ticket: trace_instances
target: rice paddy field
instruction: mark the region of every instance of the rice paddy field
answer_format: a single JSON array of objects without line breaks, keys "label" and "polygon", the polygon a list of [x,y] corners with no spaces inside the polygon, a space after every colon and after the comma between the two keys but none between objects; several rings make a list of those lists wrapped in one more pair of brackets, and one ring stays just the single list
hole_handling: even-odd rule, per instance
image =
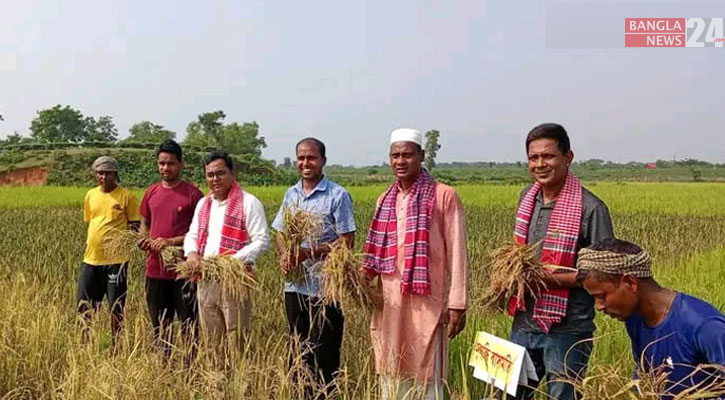
[{"label": "rice paddy field", "polygon": [[[82,345],[75,305],[76,282],[84,248],[86,228],[82,220],[81,204],[86,188],[54,187],[0,187],[0,383],[0,399],[288,399],[294,391],[288,380],[288,341],[283,301],[283,282],[274,250],[263,256],[257,266],[258,289],[253,293],[254,305],[253,327],[242,352],[227,363],[221,362],[213,352],[202,347],[193,363],[185,367],[182,348],[173,353],[168,363],[154,345],[144,297],[144,264],[140,253],[133,258],[129,272],[129,294],[125,326],[117,353],[109,351],[109,313],[105,308],[91,323],[91,341]],[[656,278],[666,286],[700,297],[725,311],[725,183],[608,183],[590,182],[585,185],[609,205],[617,236],[640,244],[654,256]],[[491,249],[511,238],[515,208],[522,186],[458,186],[466,210],[473,305],[482,296],[487,285],[485,270]],[[363,309],[347,313],[343,349],[343,371],[339,379],[340,399],[379,399],[379,392],[374,374],[368,332],[369,312]],[[474,379],[466,361],[476,332],[482,330],[507,338],[510,322],[508,317],[474,307],[469,312],[467,329],[451,343],[449,389],[451,399],[479,399],[485,396],[486,387]],[[624,376],[629,376],[633,363],[623,324],[599,315],[593,356],[589,365],[614,367]],[[377,197],[384,187],[351,187],[358,227],[356,249],[360,251]],[[247,187],[264,202],[269,222],[280,205],[285,187]]]}]

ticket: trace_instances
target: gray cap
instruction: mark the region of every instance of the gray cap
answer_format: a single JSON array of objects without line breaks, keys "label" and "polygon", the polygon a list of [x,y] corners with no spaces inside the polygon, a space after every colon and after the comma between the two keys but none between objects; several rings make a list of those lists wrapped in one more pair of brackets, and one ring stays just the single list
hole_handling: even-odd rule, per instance
[{"label": "gray cap", "polygon": [[107,171],[118,172],[118,163],[116,159],[112,157],[108,156],[101,156],[94,161],[92,165],[92,169],[94,172],[99,171]]}]

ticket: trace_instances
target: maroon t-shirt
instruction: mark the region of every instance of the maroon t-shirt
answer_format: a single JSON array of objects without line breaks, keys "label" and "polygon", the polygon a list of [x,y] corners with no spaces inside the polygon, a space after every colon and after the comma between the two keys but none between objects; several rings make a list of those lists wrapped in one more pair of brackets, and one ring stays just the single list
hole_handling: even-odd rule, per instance
[{"label": "maroon t-shirt", "polygon": [[[155,238],[166,238],[179,236],[187,233],[192,220],[197,202],[203,198],[203,194],[197,187],[183,181],[174,188],[164,188],[161,182],[156,183],[147,189],[141,202],[140,213],[150,224],[150,237]],[[158,253],[150,251],[147,258],[146,276],[150,278],[165,279],[176,279],[176,273],[164,267],[162,259]]]}]

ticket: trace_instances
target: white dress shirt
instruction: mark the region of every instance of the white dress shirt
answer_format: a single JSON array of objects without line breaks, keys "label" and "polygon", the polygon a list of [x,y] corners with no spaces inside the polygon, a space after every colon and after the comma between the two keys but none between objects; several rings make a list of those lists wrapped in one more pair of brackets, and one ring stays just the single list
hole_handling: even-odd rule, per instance
[{"label": "white dress shirt", "polygon": [[[245,216],[246,228],[250,242],[231,257],[239,259],[246,263],[254,263],[258,257],[268,249],[270,238],[263,205],[261,201],[250,193],[243,191],[243,209]],[[210,214],[209,218],[207,242],[202,257],[208,257],[218,255],[224,218],[228,199],[220,202],[211,195],[200,200],[196,206],[192,222],[189,230],[184,239],[183,247],[185,256],[193,252],[198,252],[197,242],[198,238],[198,221],[200,212],[205,202],[211,200]]]}]

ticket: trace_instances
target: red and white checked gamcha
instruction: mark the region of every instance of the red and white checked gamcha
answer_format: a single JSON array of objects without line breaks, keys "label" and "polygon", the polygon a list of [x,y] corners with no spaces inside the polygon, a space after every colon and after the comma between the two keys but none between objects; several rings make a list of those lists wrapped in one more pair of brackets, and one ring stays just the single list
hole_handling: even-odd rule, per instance
[{"label": "red and white checked gamcha", "polygon": [[[235,253],[244,247],[248,242],[248,235],[245,222],[246,220],[243,208],[243,189],[234,181],[227,198],[227,203],[221,235],[220,247],[218,251],[219,255],[230,255]],[[208,227],[212,200],[211,193],[201,201],[205,201],[200,210],[198,221],[198,236],[197,243],[198,253],[203,256],[207,241],[209,231]]]},{"label": "red and white checked gamcha", "polygon": [[[564,186],[557,197],[544,240],[541,255],[541,263],[569,267],[574,267],[577,251],[577,242],[581,223],[582,207],[582,187],[580,181],[569,171]],[[566,314],[569,295],[569,289],[556,289],[538,292],[532,318],[541,328],[544,332],[548,333],[552,325],[559,323]],[[522,245],[526,243],[532,213],[535,205],[537,193],[541,190],[541,186],[537,181],[526,194],[522,200],[517,211],[514,234],[515,240]],[[525,310],[525,302],[512,298],[509,304],[509,312],[512,316],[518,311]]]},{"label": "red and white checked gamcha", "polygon": [[[404,246],[404,269],[401,279],[401,293],[406,294],[426,295],[430,294],[429,247],[430,231],[435,195],[436,182],[426,170],[422,170],[411,189],[410,198],[407,205]],[[364,264],[366,272],[371,277],[380,274],[392,274],[396,272],[397,238],[397,228],[396,201],[400,183],[396,180],[387,190],[373,217],[364,250]]]}]

